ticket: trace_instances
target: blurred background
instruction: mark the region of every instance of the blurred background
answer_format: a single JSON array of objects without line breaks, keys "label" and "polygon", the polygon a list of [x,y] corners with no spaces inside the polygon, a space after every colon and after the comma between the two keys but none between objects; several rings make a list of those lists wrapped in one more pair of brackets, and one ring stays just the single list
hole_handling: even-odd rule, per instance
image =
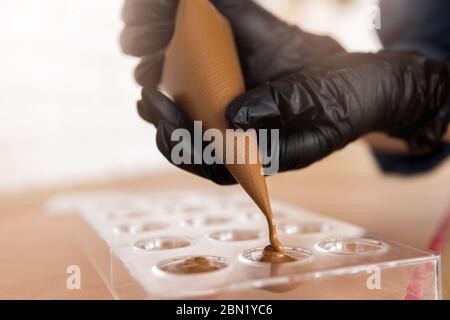
[{"label": "blurred background", "polygon": [[[75,261],[79,246],[69,239],[70,231],[77,223],[76,217],[59,220],[46,219],[42,202],[60,193],[93,190],[159,190],[203,187],[213,190],[213,184],[187,174],[169,165],[156,148],[154,128],[137,116],[136,103],[140,96],[140,88],[134,83],[133,72],[137,60],[122,53],[119,47],[119,36],[122,26],[120,13],[123,0],[0,0],[0,219],[0,265],[6,297],[34,297],[33,292],[44,298],[65,297],[69,294],[58,280],[66,275],[63,268]],[[429,247],[443,221],[449,224],[450,180],[450,159],[427,175],[403,177],[381,173],[367,145],[357,142],[308,168],[268,179],[271,197],[334,218],[350,222],[387,237],[423,247]],[[378,51],[381,47],[375,31],[367,27],[367,17],[376,0],[258,0],[276,14],[308,31],[333,36],[349,51]],[[57,279],[55,286],[65,293],[55,294],[45,289]],[[97,298],[101,295],[96,291],[83,290],[83,294]],[[450,253],[442,260],[450,266]],[[445,281],[450,289],[450,275]],[[105,290],[100,280],[92,278]]]},{"label": "blurred background", "polygon": [[0,0],[0,38],[1,48],[0,58],[0,155],[0,189],[8,191],[18,189],[39,187],[44,185],[66,183],[115,175],[133,174],[154,168],[163,163],[153,145],[152,129],[137,118],[134,105],[140,91],[131,77],[134,61],[119,52],[117,39],[121,26],[120,16],[121,0],[75,0],[71,1],[49,0],[38,1],[20,0]]},{"label": "blurred background", "polygon": [[[0,192],[6,192],[124,176],[137,176],[163,170],[173,170],[157,151],[154,140],[154,129],[139,119],[134,106],[141,92],[132,77],[135,60],[122,54],[118,45],[118,37],[122,25],[120,17],[121,0],[74,0],[70,1],[52,0],[31,1],[27,0],[0,0]],[[377,1],[371,0],[265,0],[260,2],[278,15],[308,31],[332,35],[350,51],[374,51],[381,48],[375,33],[364,25],[366,9]]]}]

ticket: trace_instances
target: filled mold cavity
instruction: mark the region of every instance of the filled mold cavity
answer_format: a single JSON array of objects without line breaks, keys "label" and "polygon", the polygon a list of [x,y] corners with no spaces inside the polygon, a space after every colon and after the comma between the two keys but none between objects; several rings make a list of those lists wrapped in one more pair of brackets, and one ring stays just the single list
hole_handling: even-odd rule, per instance
[{"label": "filled mold cavity", "polygon": [[282,233],[288,235],[296,235],[307,234],[324,233],[330,231],[332,228],[331,224],[325,223],[315,222],[310,223],[280,223],[278,226],[278,230]]},{"label": "filled mold cavity", "polygon": [[335,238],[333,239],[326,240],[316,244],[316,249],[320,252],[328,254],[336,255],[349,256],[364,256],[380,254],[386,252],[389,246],[384,242],[372,239],[360,238]]},{"label": "filled mold cavity", "polygon": [[214,256],[184,256],[186,257],[181,257],[164,260],[157,264],[154,270],[157,274],[187,275],[203,274],[216,272],[227,269],[230,265],[229,261],[225,258]]},{"label": "filled mold cavity", "polygon": [[154,238],[144,239],[136,242],[133,244],[133,248],[144,251],[160,251],[169,250],[187,247],[191,245],[191,241],[187,238],[179,237],[156,237]]},{"label": "filled mold cavity", "polygon": [[128,223],[121,224],[113,228],[113,232],[116,234],[136,234],[141,233],[161,230],[166,228],[168,227],[164,224],[156,222],[145,222],[147,223],[135,224],[126,224]]},{"label": "filled mold cavity", "polygon": [[[293,259],[293,261],[279,262],[279,264],[305,264],[311,262],[313,258],[312,254],[309,250],[301,248],[289,247],[285,247],[285,252],[289,257]],[[260,264],[262,265],[271,264],[271,262],[262,261],[264,254],[264,248],[255,248],[249,249],[243,252],[239,256],[239,260],[244,263],[249,264],[256,265]]]},{"label": "filled mold cavity", "polygon": [[234,242],[247,241],[256,240],[261,238],[261,232],[256,230],[225,230],[221,231],[218,231],[208,234],[208,238],[218,241],[223,242]]}]

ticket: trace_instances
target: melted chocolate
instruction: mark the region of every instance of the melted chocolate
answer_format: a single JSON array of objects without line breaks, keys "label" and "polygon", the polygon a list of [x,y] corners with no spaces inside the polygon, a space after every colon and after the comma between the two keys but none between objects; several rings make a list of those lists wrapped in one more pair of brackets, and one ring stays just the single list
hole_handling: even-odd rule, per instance
[{"label": "melted chocolate", "polygon": [[[281,270],[283,262],[284,263],[290,262],[297,261],[296,259],[284,253],[280,253],[273,250],[272,246],[267,246],[264,250],[263,255],[260,261],[265,262],[271,262],[270,271],[270,277],[277,277],[281,275]],[[283,293],[291,291],[297,288],[301,284],[296,282],[292,282],[290,283],[277,285],[267,286],[262,289],[270,292],[279,293]]]},{"label": "melted chocolate", "polygon": [[262,256],[260,261],[263,262],[282,263],[295,261],[296,260],[289,256],[285,252],[284,247],[278,238],[275,220],[272,211],[263,211],[266,218],[268,224],[270,245],[265,248],[263,252],[263,256]]},{"label": "melted chocolate", "polygon": [[224,265],[212,261],[204,257],[193,257],[179,263],[165,267],[163,270],[170,273],[179,274],[191,274],[204,273],[216,271],[222,269]]},{"label": "melted chocolate", "polygon": [[262,256],[260,260],[262,262],[267,262],[276,264],[280,263],[284,263],[296,261],[297,260],[293,258],[286,254],[283,247],[281,252],[276,250],[271,246],[273,245],[269,245],[264,248]]}]

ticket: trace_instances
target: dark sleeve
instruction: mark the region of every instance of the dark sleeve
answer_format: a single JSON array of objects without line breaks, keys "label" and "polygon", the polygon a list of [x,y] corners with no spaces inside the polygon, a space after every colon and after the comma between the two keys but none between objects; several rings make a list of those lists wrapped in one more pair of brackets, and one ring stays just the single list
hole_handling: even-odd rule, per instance
[{"label": "dark sleeve", "polygon": [[[381,0],[380,5],[382,26],[378,33],[381,40],[386,49],[397,50],[418,51],[431,58],[450,60],[450,0]],[[379,165],[385,172],[409,175],[424,173],[433,169],[445,160],[450,154],[450,145],[447,144],[441,149],[431,154],[420,156],[410,156],[406,155],[402,156],[386,154],[374,151],[374,155]]]},{"label": "dark sleeve", "polygon": [[388,173],[407,175],[418,174],[425,173],[439,166],[450,154],[450,144],[447,144],[440,150],[432,154],[417,156],[405,156],[393,155],[372,151],[380,168],[384,171]]},{"label": "dark sleeve", "polygon": [[382,25],[378,33],[383,44],[387,49],[398,50],[406,50],[419,51],[430,58],[437,59],[450,59],[450,1],[446,0],[381,0],[380,4]]}]

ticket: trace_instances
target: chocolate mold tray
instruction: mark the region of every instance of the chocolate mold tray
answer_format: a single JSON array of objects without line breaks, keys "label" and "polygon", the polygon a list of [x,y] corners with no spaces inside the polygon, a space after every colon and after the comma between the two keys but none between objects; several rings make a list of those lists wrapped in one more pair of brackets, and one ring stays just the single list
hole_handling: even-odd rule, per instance
[{"label": "chocolate mold tray", "polygon": [[[78,210],[86,223],[82,228],[80,238],[86,251],[115,298],[120,299],[437,299],[441,298],[440,256],[432,252],[376,236],[357,226],[293,207],[273,200],[273,209],[277,220],[279,235],[289,253],[297,261],[281,264],[259,262],[261,251],[268,242],[265,219],[256,206],[241,193],[216,193],[205,190],[148,193],[133,193],[115,192],[93,195],[73,196],[53,202],[53,208],[60,210],[65,207]],[[204,270],[189,269],[193,264],[203,264]]]}]

